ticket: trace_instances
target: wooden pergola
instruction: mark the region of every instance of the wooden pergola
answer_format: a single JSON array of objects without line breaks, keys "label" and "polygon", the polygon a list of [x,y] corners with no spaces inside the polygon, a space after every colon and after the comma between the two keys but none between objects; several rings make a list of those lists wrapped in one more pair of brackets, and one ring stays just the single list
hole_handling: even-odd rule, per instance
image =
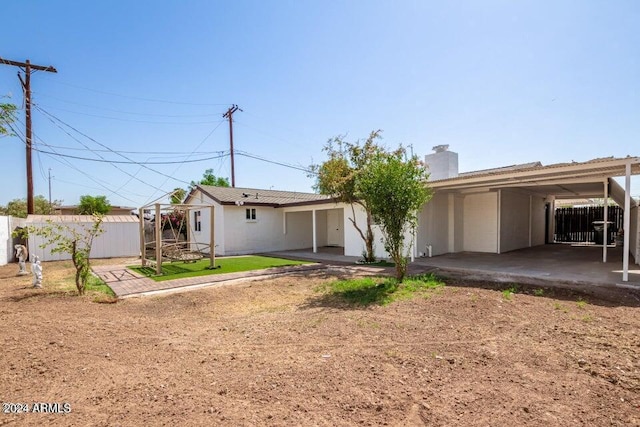
[{"label": "wooden pergola", "polygon": [[[203,249],[208,249],[210,262],[209,268],[215,268],[215,209],[213,205],[194,205],[159,203],[152,203],[139,208],[140,226],[141,266],[155,267],[156,274],[162,274],[162,263],[165,258],[175,261],[192,262],[202,258]],[[163,216],[173,212],[182,212],[183,216],[180,227],[184,226],[186,230],[186,241],[179,241],[179,232],[172,241],[163,238]],[[209,243],[200,243],[195,238],[191,216],[191,212],[205,210],[208,209],[210,214],[210,230]],[[147,241],[145,233],[145,225],[144,212],[153,210],[155,214],[154,227],[154,240]],[[154,251],[154,259],[147,257],[147,248],[151,244]]]}]

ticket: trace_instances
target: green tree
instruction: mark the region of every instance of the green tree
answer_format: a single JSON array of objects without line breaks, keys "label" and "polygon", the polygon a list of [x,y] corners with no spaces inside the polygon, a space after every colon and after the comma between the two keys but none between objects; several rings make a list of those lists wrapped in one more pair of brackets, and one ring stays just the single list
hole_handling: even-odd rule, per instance
[{"label": "green tree", "polygon": [[178,187],[173,190],[173,191],[170,195],[170,203],[173,204],[181,204],[185,198],[186,194],[186,190],[182,188]]},{"label": "green tree", "polygon": [[[0,205],[0,215],[6,215],[23,218],[27,218],[27,203],[26,199],[13,199],[4,206]],[[61,200],[56,200],[52,201],[51,206],[45,197],[41,195],[34,196],[34,214],[47,215],[52,214],[56,207],[61,206]]]},{"label": "green tree", "polygon": [[[322,194],[330,195],[340,201],[351,205],[353,215],[349,219],[365,243],[365,261],[370,262],[375,261],[374,236],[372,229],[373,221],[367,198],[361,193],[360,182],[362,175],[373,158],[384,150],[376,141],[381,138],[381,130],[372,132],[362,145],[358,142],[352,143],[346,142],[342,136],[335,137],[329,140],[323,149],[327,153],[328,159],[320,165],[312,165],[310,169],[316,178],[315,190]],[[355,204],[360,206],[366,211],[366,225],[362,228],[355,219]]]},{"label": "green tree", "polygon": [[15,112],[16,108],[15,105],[6,103],[0,103],[0,136],[10,135],[11,133],[7,127],[15,120]]},{"label": "green tree", "polygon": [[97,214],[104,215],[108,213],[111,209],[111,206],[105,195],[96,196],[84,195],[80,197],[80,203],[78,207],[78,214],[85,215],[93,215]]},{"label": "green tree", "polygon": [[372,157],[360,176],[358,184],[361,197],[364,199],[383,235],[383,240],[385,248],[395,263],[397,281],[402,282],[406,274],[407,268],[407,254],[405,248],[405,234],[409,232],[414,233],[418,223],[418,213],[425,203],[430,200],[432,193],[427,184],[428,173],[424,165],[418,160],[417,156],[407,158],[405,149],[401,147],[393,152],[378,152]]},{"label": "green tree", "polygon": [[196,182],[192,180],[189,186],[189,190],[191,190],[197,185],[204,185],[224,187],[230,187],[230,184],[228,178],[216,177],[213,173],[213,169],[206,169],[203,175],[202,179]]},{"label": "green tree", "polygon": [[52,246],[51,253],[66,253],[70,254],[76,271],[75,276],[75,284],[79,295],[83,295],[85,291],[87,282],[90,274],[90,256],[93,239],[104,232],[101,226],[103,219],[102,215],[96,214],[91,225],[79,223],[73,224],[55,223],[49,219],[45,227],[27,227],[27,233],[37,235],[44,238],[44,243],[39,247],[44,248]]}]

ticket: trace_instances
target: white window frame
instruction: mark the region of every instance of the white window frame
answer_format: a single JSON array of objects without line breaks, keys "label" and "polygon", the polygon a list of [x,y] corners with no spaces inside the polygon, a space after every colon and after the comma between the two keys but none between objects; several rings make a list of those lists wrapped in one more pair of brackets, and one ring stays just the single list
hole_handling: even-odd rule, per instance
[{"label": "white window frame", "polygon": [[246,208],[245,211],[245,218],[246,222],[257,222],[257,209],[255,208]]}]

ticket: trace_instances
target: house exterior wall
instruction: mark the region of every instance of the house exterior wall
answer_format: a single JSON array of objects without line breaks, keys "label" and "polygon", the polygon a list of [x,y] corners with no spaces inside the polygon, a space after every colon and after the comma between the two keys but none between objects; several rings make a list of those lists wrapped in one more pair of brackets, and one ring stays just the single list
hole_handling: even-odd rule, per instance
[{"label": "house exterior wall", "polygon": [[[282,249],[292,250],[310,248],[313,244],[312,221],[312,214],[311,210],[306,212],[279,212],[279,214],[285,216],[286,222],[286,234],[281,228],[280,232],[283,233],[284,242],[283,243]],[[318,212],[316,220],[317,227],[321,226],[318,221],[318,217],[322,217],[322,212]],[[317,235],[317,245],[324,245],[320,240],[321,235]]]},{"label": "house exterior wall", "polygon": [[500,193],[501,200],[500,207],[500,251],[501,253],[523,248],[529,247],[530,207],[530,195],[524,193],[511,190],[502,190]]},{"label": "house exterior wall", "polygon": [[426,254],[428,253],[427,246],[431,246],[433,256],[443,254],[449,252],[449,216],[448,212],[449,204],[449,196],[445,193],[435,193],[419,214],[419,221],[417,241],[417,251]]},{"label": "house exterior wall", "polygon": [[545,199],[539,196],[531,196],[532,216],[531,246],[545,245],[545,223],[546,219],[545,212]]},{"label": "house exterior wall", "polygon": [[498,198],[497,193],[487,193],[469,194],[465,196],[463,209],[464,221],[464,228],[463,232],[464,240],[464,251],[498,253],[497,241],[498,237]]},{"label": "house exterior wall", "polygon": [[[224,206],[224,255],[232,255],[265,252],[282,249],[284,243],[282,219],[281,215],[274,207],[252,206]],[[246,209],[256,209],[256,220],[246,220]]]},{"label": "house exterior wall", "polygon": [[[104,258],[138,256],[140,255],[139,221],[129,221],[127,222],[103,222],[101,226],[105,232],[95,238],[92,245],[91,258]],[[51,253],[52,246],[40,247],[46,241],[42,237],[31,234],[28,239],[30,256],[35,255],[39,256],[41,261],[48,261],[67,260],[71,259],[71,255],[67,253]],[[94,223],[90,222],[70,222],[66,225],[80,229],[81,226],[89,227]],[[27,225],[35,227],[43,227],[49,225],[45,222],[29,222],[28,220]]]},{"label": "house exterior wall", "polygon": [[10,222],[10,217],[6,216],[0,216],[0,266],[5,265],[13,260],[13,249],[11,245],[12,241],[11,237]]},{"label": "house exterior wall", "polygon": [[634,257],[635,263],[640,265],[640,219],[639,210],[638,206],[631,208],[630,215],[630,227],[629,244],[630,252]]},{"label": "house exterior wall", "polygon": [[[190,235],[189,239],[192,243],[191,250],[196,251],[202,250],[207,252],[205,245],[209,245],[210,241],[210,213],[211,209],[207,206],[202,206],[199,210],[198,206],[192,206],[189,210],[189,231]],[[215,251],[216,255],[225,255],[225,236],[224,232],[225,226],[225,222],[224,207],[207,197],[200,194],[198,198],[197,203],[213,205],[214,215],[214,226],[215,230],[214,237],[216,246]],[[194,213],[200,210],[200,231],[197,231],[194,221]]]}]

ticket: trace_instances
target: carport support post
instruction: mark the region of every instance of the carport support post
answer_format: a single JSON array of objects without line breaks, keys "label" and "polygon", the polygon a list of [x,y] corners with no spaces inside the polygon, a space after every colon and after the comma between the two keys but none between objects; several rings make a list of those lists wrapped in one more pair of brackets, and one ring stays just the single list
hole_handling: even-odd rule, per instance
[{"label": "carport support post", "polygon": [[603,263],[607,263],[607,255],[608,233],[608,229],[607,225],[608,219],[608,178],[604,182],[604,205],[603,209],[604,213],[603,212],[604,227],[603,231],[604,235],[603,240]]},{"label": "carport support post", "polygon": [[146,248],[144,234],[144,209],[140,207],[139,212],[139,225],[140,239],[141,261],[141,266],[144,267],[146,266]]},{"label": "carport support post", "polygon": [[216,268],[216,211],[214,206],[209,206],[209,217],[212,222],[208,225],[211,229],[211,233],[209,236],[209,268]]},{"label": "carport support post", "polygon": [[627,282],[628,281],[629,259],[630,232],[630,186],[631,164],[628,162],[625,166],[625,193],[623,225],[624,236],[623,251],[623,276],[622,281]]},{"label": "carport support post", "polygon": [[155,240],[156,274],[161,276],[162,270],[162,266],[161,268],[162,260],[162,232],[161,227],[162,223],[160,203],[155,203]]},{"label": "carport support post", "polygon": [[313,253],[317,253],[317,242],[316,221],[316,211],[314,208],[312,211],[312,237],[313,249]]}]

